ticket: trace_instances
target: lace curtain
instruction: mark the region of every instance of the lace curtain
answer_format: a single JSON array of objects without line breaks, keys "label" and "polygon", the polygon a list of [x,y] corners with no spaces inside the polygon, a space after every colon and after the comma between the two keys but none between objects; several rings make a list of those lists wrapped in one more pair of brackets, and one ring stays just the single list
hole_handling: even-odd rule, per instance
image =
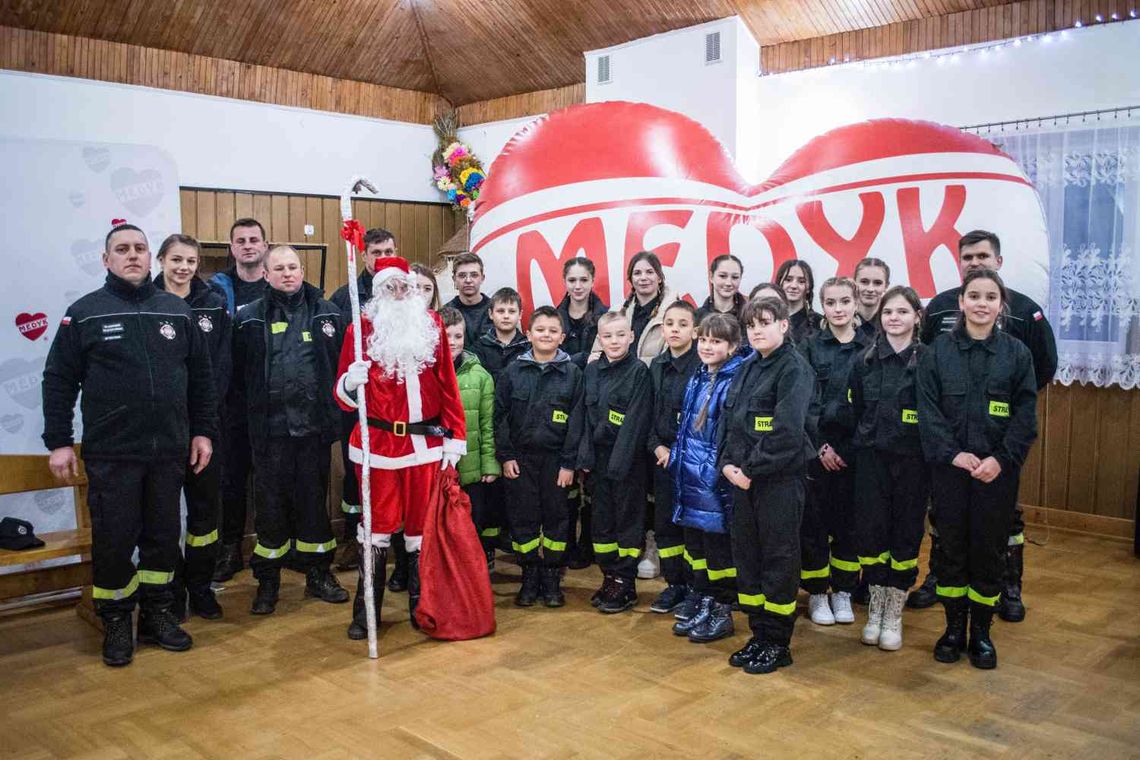
[{"label": "lace curtain", "polygon": [[1057,337],[1059,364],[1056,380],[1067,385],[1077,381],[1102,387],[1115,384],[1130,390],[1140,384],[1140,255],[1137,244],[1140,233],[1140,125],[1120,119],[1100,125],[1087,123],[1053,131],[984,134],[1019,163],[1041,195],[1050,238],[1050,294],[1047,313]]}]

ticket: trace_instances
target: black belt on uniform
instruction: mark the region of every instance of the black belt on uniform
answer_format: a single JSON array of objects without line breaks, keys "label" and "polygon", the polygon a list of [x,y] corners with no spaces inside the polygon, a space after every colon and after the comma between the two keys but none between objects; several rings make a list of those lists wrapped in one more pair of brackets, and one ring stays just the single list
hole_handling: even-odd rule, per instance
[{"label": "black belt on uniform", "polygon": [[404,421],[390,421],[369,417],[367,419],[369,427],[377,428],[401,437],[408,435],[419,435],[451,438],[452,430],[441,426],[439,417],[435,417],[428,420],[412,423]]}]

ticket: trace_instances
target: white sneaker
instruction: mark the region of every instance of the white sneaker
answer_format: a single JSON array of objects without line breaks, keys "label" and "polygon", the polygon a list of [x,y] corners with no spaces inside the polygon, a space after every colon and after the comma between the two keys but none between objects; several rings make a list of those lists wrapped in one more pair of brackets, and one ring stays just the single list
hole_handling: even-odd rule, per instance
[{"label": "white sneaker", "polygon": [[828,597],[826,593],[820,594],[812,594],[809,598],[809,615],[812,622],[818,625],[822,625],[827,626],[835,624],[836,620],[828,601]]},{"label": "white sneaker", "polygon": [[851,604],[851,594],[847,592],[835,592],[831,594],[831,607],[834,613],[834,618],[835,622],[843,624],[850,624],[855,622],[855,618]]},{"label": "white sneaker", "polygon": [[660,575],[660,564],[658,551],[653,530],[646,533],[646,544],[645,551],[637,567],[637,577],[646,580],[655,578]]},{"label": "white sneaker", "polygon": [[862,631],[861,639],[862,643],[873,646],[879,644],[882,629],[884,608],[887,589],[883,586],[871,585],[870,590],[868,619]]},{"label": "white sneaker", "polygon": [[902,647],[902,616],[906,598],[906,592],[896,588],[887,588],[882,623],[882,628],[878,646],[883,651],[896,651]]}]

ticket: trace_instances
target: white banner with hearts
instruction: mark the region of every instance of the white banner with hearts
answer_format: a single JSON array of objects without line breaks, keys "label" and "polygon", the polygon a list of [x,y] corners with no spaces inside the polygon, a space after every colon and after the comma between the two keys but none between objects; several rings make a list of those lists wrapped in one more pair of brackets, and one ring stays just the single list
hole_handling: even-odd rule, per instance
[{"label": "white banner with hearts", "polygon": [[580,254],[593,260],[597,269],[596,291],[615,306],[629,293],[624,272],[631,257],[643,248],[657,252],[671,287],[698,305],[708,296],[707,264],[718,255],[731,252],[744,262],[743,291],[770,279],[782,260],[797,258],[812,264],[817,284],[835,274],[851,276],[856,262],[870,255],[890,264],[893,284],[911,284],[924,300],[959,283],[956,240],[974,228],[994,230],[1002,239],[1005,281],[1044,305],[1048,294],[1048,251],[1045,222],[1038,195],[1017,165],[989,142],[953,128],[926,122],[884,119],[842,127],[812,140],[788,159],[766,182],[751,187],[738,175],[726,152],[703,126],[680,114],[641,103],[608,102],[573,106],[532,122],[511,139],[496,160],[481,193],[471,234],[472,250],[485,259],[488,292],[505,285],[520,290],[525,311],[562,299],[561,261]]},{"label": "white banner with hearts", "polygon": [[[68,304],[102,285],[106,273],[102,263],[103,241],[113,219],[123,218],[145,230],[154,252],[166,235],[181,230],[179,184],[175,165],[168,155],[153,146],[5,139],[0,139],[0,168],[5,176],[0,195],[5,220],[0,231],[0,248],[5,258],[5,275],[0,282],[3,306],[0,312],[0,454],[47,454],[42,441],[41,384],[44,360]],[[0,515],[9,513],[0,499]],[[34,498],[21,504],[40,504]],[[82,433],[76,412],[77,433]]]}]

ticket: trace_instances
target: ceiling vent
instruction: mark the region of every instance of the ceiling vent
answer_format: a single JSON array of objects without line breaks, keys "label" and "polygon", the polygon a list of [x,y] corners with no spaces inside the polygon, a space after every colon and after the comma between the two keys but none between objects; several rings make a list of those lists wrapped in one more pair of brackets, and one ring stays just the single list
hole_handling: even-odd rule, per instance
[{"label": "ceiling vent", "polygon": [[601,84],[611,83],[611,65],[610,54],[602,55],[597,58],[597,82]]},{"label": "ceiling vent", "polygon": [[705,64],[717,63],[721,61],[721,31],[717,31],[705,34]]}]

